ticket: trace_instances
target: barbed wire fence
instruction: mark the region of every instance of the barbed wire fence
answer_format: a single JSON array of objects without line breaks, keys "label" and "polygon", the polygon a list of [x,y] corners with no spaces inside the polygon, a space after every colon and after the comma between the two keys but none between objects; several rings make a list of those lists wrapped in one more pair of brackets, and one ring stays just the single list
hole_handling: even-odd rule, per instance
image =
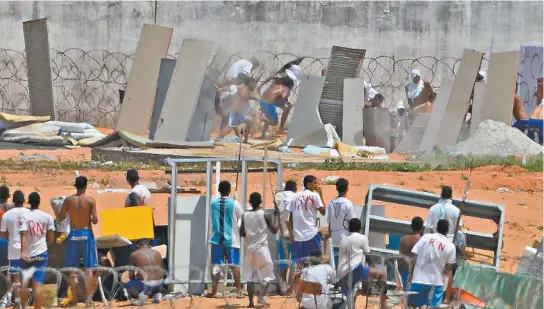
[{"label": "barbed wire fence", "polygon": [[[134,56],[118,52],[110,52],[106,50],[83,50],[76,47],[62,51],[51,48],[51,58],[52,76],[57,116],[60,121],[91,122],[95,125],[110,127],[114,126],[120,109],[119,90],[124,90],[127,84]],[[414,58],[399,58],[384,55],[375,57],[365,57],[360,75],[372,84],[375,89],[385,96],[385,107],[396,106],[396,102],[406,99],[404,88],[408,81],[409,72],[413,69],[420,69],[423,79],[430,82],[435,89],[439,87],[441,80],[455,75],[460,59],[453,57],[438,58],[431,56],[425,56]],[[20,115],[27,115],[29,111],[29,94],[25,52],[6,48],[0,48],[0,111]],[[250,54],[246,53],[234,54],[233,60],[252,55],[257,56],[262,64],[260,71],[266,76],[276,71],[284,64],[301,56],[289,53],[277,53],[266,51],[259,51]],[[328,63],[328,58],[306,57],[300,65],[305,75],[320,75]],[[167,56],[176,59],[177,54]]]},{"label": "barbed wire fence", "polygon": [[[127,295],[132,295],[133,300],[137,299],[138,291],[132,291],[127,287],[128,292],[124,291],[124,284],[130,280],[126,272],[138,272],[143,278],[144,283],[148,280],[146,272],[157,272],[164,273],[164,277],[168,277],[168,271],[160,267],[154,266],[137,267],[133,266],[126,266],[114,267],[100,266],[93,269],[96,273],[93,277],[101,279],[103,294],[99,290],[99,286],[95,285],[95,302],[92,307],[101,306],[101,294],[105,299],[105,306],[109,308],[117,307],[124,302]],[[160,290],[163,294],[162,301],[168,303],[170,308],[177,308],[181,305],[185,308],[205,309],[210,308],[210,302],[199,296],[191,294],[195,283],[178,283],[182,290],[187,291],[182,294],[168,294],[166,289]],[[534,306],[542,302],[542,280],[539,284],[529,286],[524,283],[511,288],[510,293],[517,296],[512,308],[522,309],[537,308]],[[60,286],[66,287],[72,273],[78,273],[82,279],[83,291],[89,283],[86,273],[76,268],[53,268],[47,267],[45,270],[47,283],[56,285],[54,290],[60,298],[66,297],[66,292]],[[508,295],[502,295],[496,290],[500,281],[490,282],[479,280],[477,285],[471,284],[471,289],[481,291],[483,300],[500,307],[485,307],[489,308],[501,308],[508,305],[504,297],[508,298]],[[377,300],[381,287],[369,278],[352,284],[349,275],[346,288],[352,292],[351,296],[366,295],[369,291],[372,298],[370,302],[371,308],[380,308]],[[388,273],[388,278],[394,277],[394,271],[388,266],[393,266],[397,262],[403,261],[409,265],[412,258],[394,254],[371,254],[367,255],[376,264],[373,266]],[[292,295],[274,297],[272,308],[297,308],[297,301]],[[503,272],[514,273],[520,257],[502,256],[501,261]],[[206,270],[197,268],[193,265],[177,266],[191,278],[198,278],[205,279]],[[241,300],[235,300],[236,293],[224,293],[219,301],[225,303],[219,307],[232,308],[238,306],[234,303],[246,302],[248,298]],[[4,274],[8,270],[8,266],[0,267],[0,280],[7,287],[8,281]],[[483,257],[475,259],[471,258],[471,262],[481,263],[481,269],[487,269],[486,263],[490,260]],[[276,260],[272,262],[277,269],[281,263],[292,265],[291,260]],[[338,297],[339,291],[333,289],[324,297]],[[218,282],[223,286],[232,285],[228,283],[226,276]],[[463,298],[458,294],[452,297],[455,304]],[[269,288],[266,296],[274,295],[273,288]],[[363,308],[359,297],[357,308]],[[525,290],[529,288],[535,290],[529,293]],[[393,308],[405,308],[398,304]],[[353,301],[354,298],[349,298],[345,301]],[[93,297],[91,296],[85,300],[90,301]],[[528,295],[531,299],[522,299]],[[230,268],[225,264],[225,270]],[[406,289],[410,290],[409,283]]]}]

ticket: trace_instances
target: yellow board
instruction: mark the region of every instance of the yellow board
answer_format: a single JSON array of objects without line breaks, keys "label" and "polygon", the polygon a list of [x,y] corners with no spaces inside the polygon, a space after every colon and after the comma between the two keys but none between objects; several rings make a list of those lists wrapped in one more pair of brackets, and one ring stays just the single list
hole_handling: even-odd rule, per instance
[{"label": "yellow board", "polygon": [[115,209],[103,210],[101,211],[102,225],[102,236],[119,235],[130,240],[138,240],[143,238],[154,239],[154,234],[153,225],[154,227],[152,208],[147,206],[139,206],[137,207],[131,207]]}]

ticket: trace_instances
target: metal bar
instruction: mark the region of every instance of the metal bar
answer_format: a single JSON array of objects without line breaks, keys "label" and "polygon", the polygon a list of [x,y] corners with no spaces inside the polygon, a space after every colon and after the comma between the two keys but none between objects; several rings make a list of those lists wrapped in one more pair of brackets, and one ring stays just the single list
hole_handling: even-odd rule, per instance
[{"label": "metal bar", "polygon": [[[168,158],[165,160],[169,160],[177,164],[186,163],[197,163],[210,161],[219,162],[237,162],[237,160],[236,159],[226,158]],[[252,162],[264,162],[263,158],[254,157],[256,158],[249,157],[246,157],[242,160],[244,160]],[[272,162],[273,162],[277,164],[281,164],[281,159],[279,158],[271,158],[267,161]]]},{"label": "metal bar", "polygon": [[[180,170],[179,169],[178,174],[189,174],[200,173],[204,173],[207,171],[204,169],[200,169],[198,170]],[[246,173],[261,173],[265,170],[262,168],[248,168]],[[235,169],[221,169],[221,173],[235,173],[239,170]],[[279,168],[271,167],[270,167],[266,169],[269,172],[277,172]],[[171,170],[165,170],[165,174],[171,174]]]},{"label": "metal bar", "polygon": [[211,277],[209,270],[211,265],[210,256],[210,246],[209,246],[211,223],[210,225],[211,218],[210,213],[210,209],[209,205],[211,204],[213,192],[212,194],[212,176],[213,178],[212,171],[212,163],[209,159],[206,163],[207,167],[206,180],[206,211],[205,230],[207,231],[205,237],[205,244],[208,249],[208,253],[206,259],[206,263],[205,278]]},{"label": "metal bar", "polygon": [[[171,168],[173,172],[171,176],[171,187],[170,206],[168,210],[168,235],[174,235],[175,231],[175,225],[176,223],[175,216],[177,204],[177,165],[173,162],[167,159],[167,163],[170,164]],[[175,249],[174,251],[175,246],[174,237],[168,237],[168,268],[169,276],[175,281],[174,265]]]},{"label": "metal bar", "polygon": [[241,163],[241,188],[240,193],[241,191],[241,197],[240,201],[239,201],[244,209],[248,208],[247,207],[247,162],[244,158]]},{"label": "metal bar", "polygon": [[281,163],[279,164],[277,164],[276,172],[277,170],[276,177],[276,191],[281,191],[284,189],[282,188],[283,182],[283,167]]}]

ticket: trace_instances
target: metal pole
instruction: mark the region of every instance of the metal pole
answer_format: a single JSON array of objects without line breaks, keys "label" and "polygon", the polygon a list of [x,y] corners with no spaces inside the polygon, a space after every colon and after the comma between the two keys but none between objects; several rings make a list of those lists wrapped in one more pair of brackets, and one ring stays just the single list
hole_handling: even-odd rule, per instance
[{"label": "metal pole", "polygon": [[175,240],[174,240],[176,220],[175,221],[175,216],[177,204],[177,180],[178,170],[177,165],[173,160],[167,159],[168,164],[171,166],[172,173],[171,174],[171,190],[170,203],[168,211],[168,271],[171,280],[176,280],[175,275]]},{"label": "metal pole", "polygon": [[243,159],[241,163],[241,191],[240,189],[241,195],[239,201],[243,208],[247,210],[247,163],[246,159]]},{"label": "metal pole", "polygon": [[210,265],[210,249],[209,242],[211,230],[211,223],[210,225],[211,218],[210,213],[210,209],[209,205],[211,204],[212,194],[212,171],[212,163],[209,159],[206,162],[206,212],[205,229],[207,232],[205,236],[205,241],[204,245],[207,249],[208,253],[206,259],[206,263],[205,278],[211,278],[211,274],[209,273]]}]

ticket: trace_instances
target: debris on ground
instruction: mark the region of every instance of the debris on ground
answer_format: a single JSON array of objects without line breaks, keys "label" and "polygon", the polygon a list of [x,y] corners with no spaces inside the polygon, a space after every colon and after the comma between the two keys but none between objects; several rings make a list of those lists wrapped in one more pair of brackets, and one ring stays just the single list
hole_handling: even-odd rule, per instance
[{"label": "debris on ground", "polygon": [[540,155],[543,151],[543,147],[529,138],[519,130],[509,126],[504,123],[487,119],[482,122],[478,127],[475,133],[469,138],[447,149],[447,152],[453,155],[475,155],[504,156],[529,155]]},{"label": "debris on ground", "polygon": [[24,161],[25,160],[55,160],[57,159],[56,156],[43,154],[38,154],[40,155],[22,156],[20,156],[19,159]]},{"label": "debris on ground", "polygon": [[496,192],[503,193],[511,193],[515,192],[505,187],[501,187],[497,189]]}]

